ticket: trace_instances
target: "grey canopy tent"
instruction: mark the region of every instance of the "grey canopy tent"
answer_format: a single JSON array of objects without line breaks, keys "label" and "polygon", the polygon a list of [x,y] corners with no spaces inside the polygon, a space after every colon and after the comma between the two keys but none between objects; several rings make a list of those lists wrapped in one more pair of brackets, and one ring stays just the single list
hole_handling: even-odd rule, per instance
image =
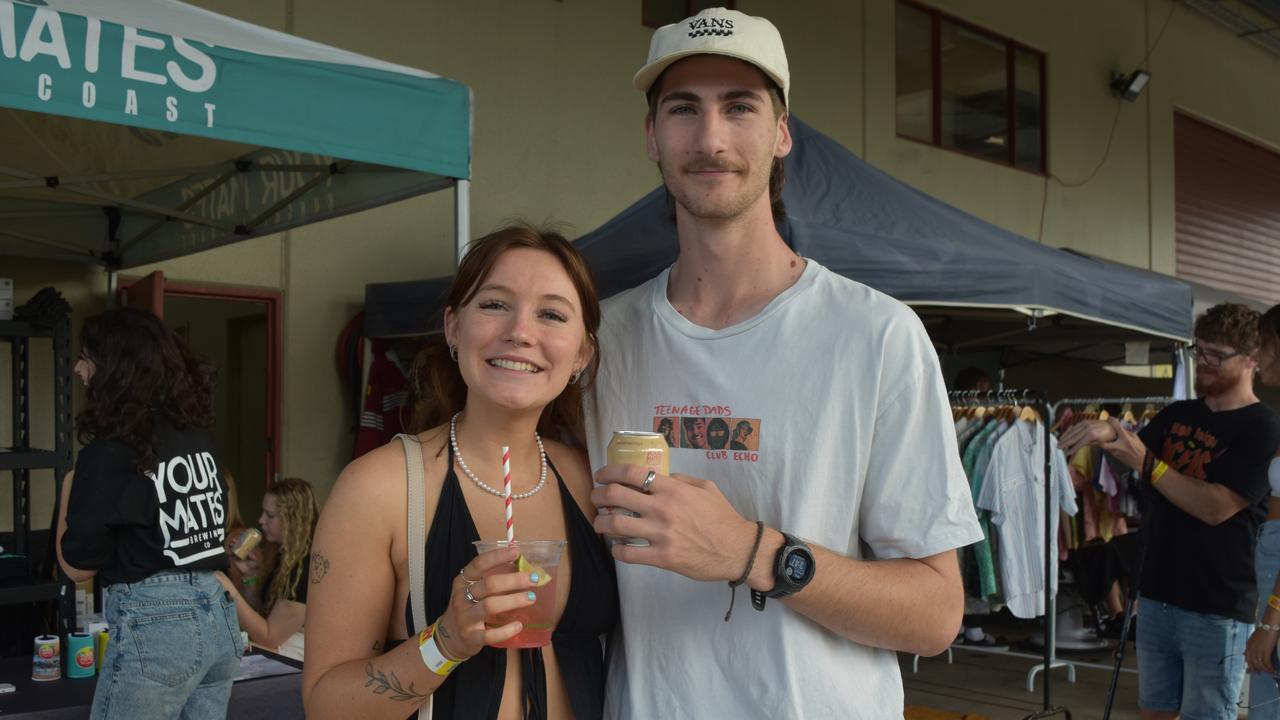
[{"label": "grey canopy tent", "polygon": [[49,258],[99,264],[110,271],[173,258],[445,188],[455,188],[458,247],[466,240],[472,99],[466,85],[419,70],[383,62],[228,18],[172,0],[0,0],[0,256]]},{"label": "grey canopy tent", "polygon": [[[1100,360],[1114,350],[1096,350],[1102,345],[1145,340],[1175,346],[1191,337],[1192,301],[1190,287],[1174,278],[1048,247],[992,225],[913,188],[872,167],[829,138],[792,116],[793,151],[787,158],[784,197],[788,219],[779,230],[799,254],[912,305],[922,317],[940,349],[975,351],[1012,347],[1039,354],[1058,354]],[[676,259],[678,242],[664,190],[661,186],[576,243],[597,276],[603,298],[651,279]],[[365,335],[375,337],[422,334],[438,327],[438,313],[449,278],[366,286]]]}]

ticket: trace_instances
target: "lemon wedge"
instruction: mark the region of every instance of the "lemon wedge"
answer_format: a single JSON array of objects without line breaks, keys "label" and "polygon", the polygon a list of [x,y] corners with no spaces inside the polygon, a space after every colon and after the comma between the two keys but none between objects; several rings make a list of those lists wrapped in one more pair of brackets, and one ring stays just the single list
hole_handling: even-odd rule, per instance
[{"label": "lemon wedge", "polygon": [[551,582],[551,576],[541,567],[529,561],[521,553],[516,560],[517,571],[521,573],[538,573],[539,577],[537,584],[538,588]]}]

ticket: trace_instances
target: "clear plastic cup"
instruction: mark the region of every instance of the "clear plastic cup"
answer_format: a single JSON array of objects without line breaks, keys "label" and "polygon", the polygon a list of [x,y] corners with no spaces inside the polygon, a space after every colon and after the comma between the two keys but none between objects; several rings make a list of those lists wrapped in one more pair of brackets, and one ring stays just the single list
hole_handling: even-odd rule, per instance
[{"label": "clear plastic cup", "polygon": [[[549,645],[554,628],[558,588],[558,569],[566,541],[516,540],[509,543],[505,540],[484,540],[473,542],[480,554],[507,547],[517,547],[525,561],[537,567],[549,577],[549,582],[533,589],[537,596],[534,605],[512,611],[497,618],[497,625],[519,620],[524,627],[515,637],[493,646],[504,648],[529,648]],[[519,566],[518,561],[493,568],[485,576],[516,572]]]}]

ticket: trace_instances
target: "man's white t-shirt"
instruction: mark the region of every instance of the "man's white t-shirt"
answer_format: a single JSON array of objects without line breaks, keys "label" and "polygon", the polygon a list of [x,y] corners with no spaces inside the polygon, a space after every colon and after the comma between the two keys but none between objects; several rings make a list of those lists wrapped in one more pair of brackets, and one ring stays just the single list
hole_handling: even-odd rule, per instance
[{"label": "man's white t-shirt", "polygon": [[[666,297],[669,271],[606,302],[600,336],[603,363],[587,408],[588,445],[593,469],[603,466],[613,430],[672,431],[671,471],[712,480],[742,515],[853,558],[920,558],[966,545],[983,538],[956,448],[955,433],[935,351],[914,312],[888,296],[836,275],[810,259],[800,279],[751,319],[718,331],[695,325],[676,312]],[[730,594],[725,582],[698,582],[668,571],[618,563],[623,628],[610,660],[606,697],[607,718],[901,718],[903,711],[902,685],[895,654],[844,640],[774,599],[756,613],[742,587],[730,623],[723,622]]]}]

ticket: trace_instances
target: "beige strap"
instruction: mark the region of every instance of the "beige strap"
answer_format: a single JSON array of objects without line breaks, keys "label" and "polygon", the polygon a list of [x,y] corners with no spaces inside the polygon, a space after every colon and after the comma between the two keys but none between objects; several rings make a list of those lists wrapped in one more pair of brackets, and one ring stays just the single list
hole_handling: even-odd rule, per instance
[{"label": "beige strap", "polygon": [[[426,627],[425,610],[425,477],[420,441],[413,435],[397,434],[404,447],[406,463],[407,495],[408,560],[410,576],[410,600],[414,626],[409,632],[410,642],[414,639],[416,632]],[[429,699],[419,710],[417,716],[421,720],[430,720],[432,716],[433,699]]]}]

